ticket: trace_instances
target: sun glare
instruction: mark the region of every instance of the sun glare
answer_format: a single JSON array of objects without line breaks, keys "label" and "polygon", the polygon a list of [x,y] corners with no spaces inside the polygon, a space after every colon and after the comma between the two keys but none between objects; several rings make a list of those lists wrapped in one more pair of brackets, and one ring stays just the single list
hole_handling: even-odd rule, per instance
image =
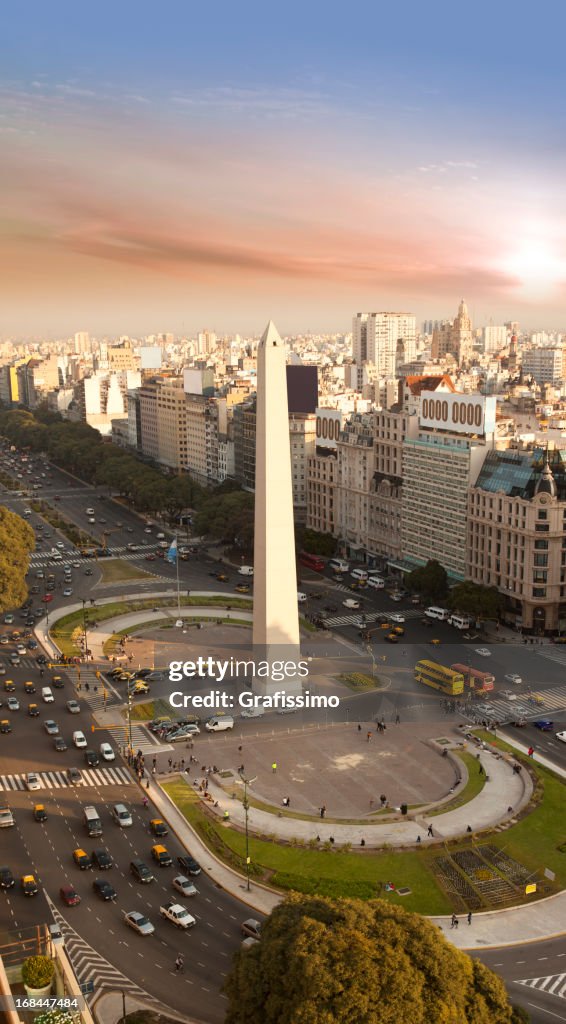
[{"label": "sun glare", "polygon": [[551,290],[559,283],[566,279],[566,260],[547,243],[534,240],[521,245],[503,261],[505,271],[518,279],[520,289],[529,292],[538,292]]}]

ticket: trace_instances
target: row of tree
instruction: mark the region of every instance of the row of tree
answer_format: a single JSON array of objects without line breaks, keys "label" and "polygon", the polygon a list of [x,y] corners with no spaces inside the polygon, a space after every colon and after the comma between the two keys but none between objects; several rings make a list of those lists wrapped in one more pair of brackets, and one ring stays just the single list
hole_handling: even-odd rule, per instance
[{"label": "row of tree", "polygon": [[25,601],[28,592],[25,578],[29,564],[29,556],[35,545],[34,531],[24,519],[0,505],[0,613],[21,605]]},{"label": "row of tree", "polygon": [[480,961],[467,955],[449,943],[431,922],[383,900],[338,900],[292,895],[274,910],[262,928],[262,939],[249,950],[240,950],[224,987],[229,1001],[226,1024],[375,1024],[441,1024],[518,1024],[530,1020],[527,1012],[510,1006],[503,981]]},{"label": "row of tree", "polygon": [[426,604],[442,604],[452,609],[479,619],[497,619],[502,611],[503,598],[496,588],[476,584],[470,581],[466,581],[449,588],[446,570],[437,560],[430,560],[425,566],[417,568],[406,576],[407,587],[421,596]]}]

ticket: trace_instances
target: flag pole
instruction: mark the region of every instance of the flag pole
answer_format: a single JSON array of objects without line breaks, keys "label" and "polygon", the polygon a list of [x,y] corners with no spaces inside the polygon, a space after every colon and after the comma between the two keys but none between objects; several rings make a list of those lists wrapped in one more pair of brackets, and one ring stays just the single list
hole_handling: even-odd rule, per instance
[{"label": "flag pole", "polygon": [[181,618],[180,596],[179,564],[178,540],[178,536],[176,532],[175,537],[175,549],[176,571],[177,593],[178,618]]}]

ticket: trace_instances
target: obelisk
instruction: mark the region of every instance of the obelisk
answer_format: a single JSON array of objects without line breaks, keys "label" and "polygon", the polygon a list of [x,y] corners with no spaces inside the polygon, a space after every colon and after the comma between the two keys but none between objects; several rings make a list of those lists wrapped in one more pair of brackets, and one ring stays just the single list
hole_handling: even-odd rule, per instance
[{"label": "obelisk", "polygon": [[[287,392],[285,347],[274,324],[270,321],[259,343],[257,357],[254,583],[253,630],[253,654],[256,662],[297,662],[300,657],[300,642],[297,589],[290,442]],[[279,690],[294,694],[302,692],[300,677],[275,682],[271,679],[254,676],[253,691],[267,695]]]}]

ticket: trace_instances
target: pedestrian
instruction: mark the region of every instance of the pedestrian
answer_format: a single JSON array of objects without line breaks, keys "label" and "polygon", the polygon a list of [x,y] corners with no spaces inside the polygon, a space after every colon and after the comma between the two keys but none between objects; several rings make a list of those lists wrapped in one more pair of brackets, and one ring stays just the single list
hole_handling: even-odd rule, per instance
[{"label": "pedestrian", "polygon": [[180,764],[181,771],[182,770],[184,770],[185,764],[185,760],[186,759],[182,758]]},{"label": "pedestrian", "polygon": [[364,838],[362,838],[360,844],[360,846],[365,847],[366,843]]},{"label": "pedestrian", "polygon": [[428,826],[427,833],[427,837],[433,837],[433,827],[430,823]]},{"label": "pedestrian", "polygon": [[380,796],[380,800],[382,808],[384,808],[387,804],[387,798],[385,794],[381,794]]},{"label": "pedestrian", "polygon": [[471,925],[472,921],[472,913],[470,910],[467,915],[467,919],[468,925]]},{"label": "pedestrian", "polygon": [[184,958],[182,954],[179,954],[176,959],[175,964],[175,972],[178,973],[182,971],[184,966]]},{"label": "pedestrian", "polygon": [[152,774],[155,776],[157,769],[155,764],[153,764],[152,769]]},{"label": "pedestrian", "polygon": [[241,753],[243,748],[242,748],[241,744],[239,747],[238,745],[238,752]]},{"label": "pedestrian", "polygon": [[398,725],[400,724],[400,716],[397,712],[395,719],[395,724]]},{"label": "pedestrian", "polygon": [[277,764],[278,763],[274,762],[272,764],[272,773],[276,773],[277,771]]},{"label": "pedestrian", "polygon": [[478,771],[480,775],[484,774],[484,770],[483,766],[480,761]]},{"label": "pedestrian", "polygon": [[326,812],[326,807],[324,804],[320,809],[320,816],[322,820],[325,816]]},{"label": "pedestrian", "polygon": [[468,825],[466,831],[468,833],[472,833],[473,830],[472,829],[471,825]]},{"label": "pedestrian", "polygon": [[371,731],[368,731],[367,734],[367,742],[369,743],[371,740],[372,735]]},{"label": "pedestrian", "polygon": [[361,728],[361,724],[358,724],[357,728],[359,733],[360,731],[361,733],[362,726]]},{"label": "pedestrian", "polygon": [[420,835],[418,835],[416,841],[417,844],[419,844],[421,843],[421,839]]},{"label": "pedestrian", "polygon": [[169,757],[168,762],[169,769],[171,769],[172,765],[172,758],[170,758]]},{"label": "pedestrian", "polygon": [[459,920],[455,915],[454,923],[454,927],[457,929],[459,925]]},{"label": "pedestrian", "polygon": [[288,796],[283,799],[283,806],[287,807],[287,809],[290,805],[290,799]]},{"label": "pedestrian", "polygon": [[88,682],[85,683],[85,688],[86,692],[89,692],[90,688],[90,686]]},{"label": "pedestrian", "polygon": [[451,919],[451,927],[452,929],[456,927],[457,918],[455,914],[456,913],[453,913]]}]

